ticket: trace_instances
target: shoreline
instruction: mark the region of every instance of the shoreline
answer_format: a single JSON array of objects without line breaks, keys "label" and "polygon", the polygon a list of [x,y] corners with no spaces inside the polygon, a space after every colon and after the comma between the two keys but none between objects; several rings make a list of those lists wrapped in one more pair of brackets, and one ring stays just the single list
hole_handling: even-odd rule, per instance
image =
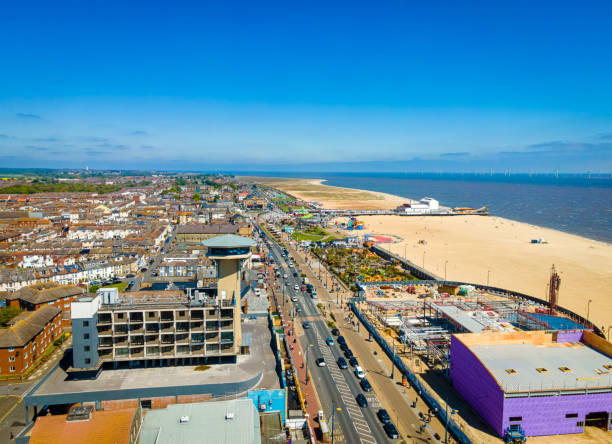
[{"label": "shoreline", "polygon": [[[359,216],[365,226],[365,230],[344,232],[351,235],[378,234],[390,234],[400,237],[402,241],[382,246],[440,276],[446,275],[449,280],[470,282],[515,290],[542,299],[547,300],[547,285],[553,263],[561,276],[559,305],[586,317],[588,312],[591,321],[607,333],[608,325],[612,324],[612,300],[609,296],[612,285],[612,244],[553,229],[492,215],[488,216],[459,215],[450,217],[418,216]],[[409,200],[402,197],[364,190],[323,185],[324,179],[284,179],[264,178],[265,184],[304,200],[321,202],[325,208],[395,207]],[[531,239],[546,238],[547,244],[531,244]]]}]

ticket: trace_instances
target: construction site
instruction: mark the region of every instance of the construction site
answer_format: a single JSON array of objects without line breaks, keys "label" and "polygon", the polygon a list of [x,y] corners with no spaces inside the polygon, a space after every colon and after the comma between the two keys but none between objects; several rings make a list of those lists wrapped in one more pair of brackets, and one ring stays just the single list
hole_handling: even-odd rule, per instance
[{"label": "construction site", "polygon": [[[551,273],[548,304],[512,297],[507,294],[468,284],[455,284],[439,281],[360,283],[360,301],[357,305],[359,311],[392,348],[392,351],[443,406],[447,401],[457,413],[452,418],[473,442],[489,442],[495,438],[509,442],[523,442],[528,435],[531,442],[547,442],[551,430],[536,424],[529,414],[516,423],[493,424],[479,404],[471,398],[482,400],[486,394],[482,393],[474,397],[465,390],[460,394],[453,380],[453,369],[461,368],[464,362],[470,362],[470,352],[453,356],[455,336],[467,337],[491,334],[490,338],[498,337],[494,351],[502,348],[505,338],[528,338],[533,334],[556,333],[547,346],[557,345],[555,359],[566,363],[558,368],[578,368],[566,346],[571,336],[573,347],[584,347],[590,351],[594,369],[586,369],[581,376],[585,381],[597,380],[597,384],[580,384],[581,395],[600,404],[602,412],[612,412],[612,386],[609,382],[612,368],[611,345],[575,318],[559,313],[556,304],[556,293],[559,288],[559,278],[553,267]],[[602,439],[612,439],[609,414],[596,415],[597,422],[589,421],[589,413],[599,409],[593,407],[570,426],[560,425],[557,433],[581,433],[585,436],[594,434]],[[509,368],[530,367],[530,363],[521,362],[522,355],[518,355],[515,363],[505,363]],[[527,378],[524,371],[522,384],[533,388],[536,378]],[[536,362],[540,353],[534,352],[534,369],[554,366]],[[486,346],[478,351],[485,356],[488,352]],[[490,430],[482,427],[482,419],[488,423]],[[596,388],[599,398],[588,391]],[[581,342],[587,334],[589,339],[586,345]],[[470,390],[478,391],[478,384]],[[526,396],[534,396],[533,389]],[[523,339],[522,344],[531,340]],[[506,393],[503,398],[512,396]]]}]

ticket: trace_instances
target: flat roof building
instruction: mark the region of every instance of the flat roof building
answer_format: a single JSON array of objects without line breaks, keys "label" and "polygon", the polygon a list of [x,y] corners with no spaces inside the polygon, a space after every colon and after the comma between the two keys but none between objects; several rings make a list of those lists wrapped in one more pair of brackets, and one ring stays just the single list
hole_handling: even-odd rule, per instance
[{"label": "flat roof building", "polygon": [[520,428],[528,436],[576,433],[583,433],[585,425],[594,425],[610,430],[610,413],[612,409],[612,345],[589,330],[565,332],[538,331],[498,332],[453,335],[451,341],[451,361],[450,374],[454,387],[463,397],[493,428],[503,438],[510,430]]},{"label": "flat roof building", "polygon": [[212,444],[225,443],[261,444],[261,437],[259,415],[251,399],[242,398],[233,400],[185,404],[173,404],[164,409],[151,410],[146,413],[141,429],[138,444],[146,444],[208,443]]}]

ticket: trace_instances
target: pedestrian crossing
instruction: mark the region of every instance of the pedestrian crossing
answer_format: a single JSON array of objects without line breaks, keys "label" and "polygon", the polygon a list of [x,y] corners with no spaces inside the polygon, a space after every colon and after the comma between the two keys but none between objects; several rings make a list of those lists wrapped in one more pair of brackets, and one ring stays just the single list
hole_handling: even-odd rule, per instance
[{"label": "pedestrian crossing", "polygon": [[[326,366],[329,371],[347,411],[362,443],[367,444],[376,444],[376,440],[372,435],[369,425],[355,399],[355,395],[350,389],[345,379],[345,371],[340,370],[332,353],[330,347],[316,330],[317,341],[322,355],[326,362]],[[380,405],[374,393],[370,393],[366,395],[367,402],[374,407],[379,407]]]}]

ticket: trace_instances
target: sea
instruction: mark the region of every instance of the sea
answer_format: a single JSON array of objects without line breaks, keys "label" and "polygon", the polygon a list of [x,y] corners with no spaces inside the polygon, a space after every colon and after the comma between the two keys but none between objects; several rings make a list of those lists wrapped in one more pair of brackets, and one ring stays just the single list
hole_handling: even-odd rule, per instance
[{"label": "sea", "polygon": [[432,197],[439,201],[441,205],[449,207],[468,207],[477,208],[488,206],[490,214],[505,218],[553,229],[612,244],[612,175],[526,174],[401,173],[304,173],[252,172],[247,175],[279,177],[313,178],[324,179],[326,185],[383,192],[417,200],[423,197]]}]

